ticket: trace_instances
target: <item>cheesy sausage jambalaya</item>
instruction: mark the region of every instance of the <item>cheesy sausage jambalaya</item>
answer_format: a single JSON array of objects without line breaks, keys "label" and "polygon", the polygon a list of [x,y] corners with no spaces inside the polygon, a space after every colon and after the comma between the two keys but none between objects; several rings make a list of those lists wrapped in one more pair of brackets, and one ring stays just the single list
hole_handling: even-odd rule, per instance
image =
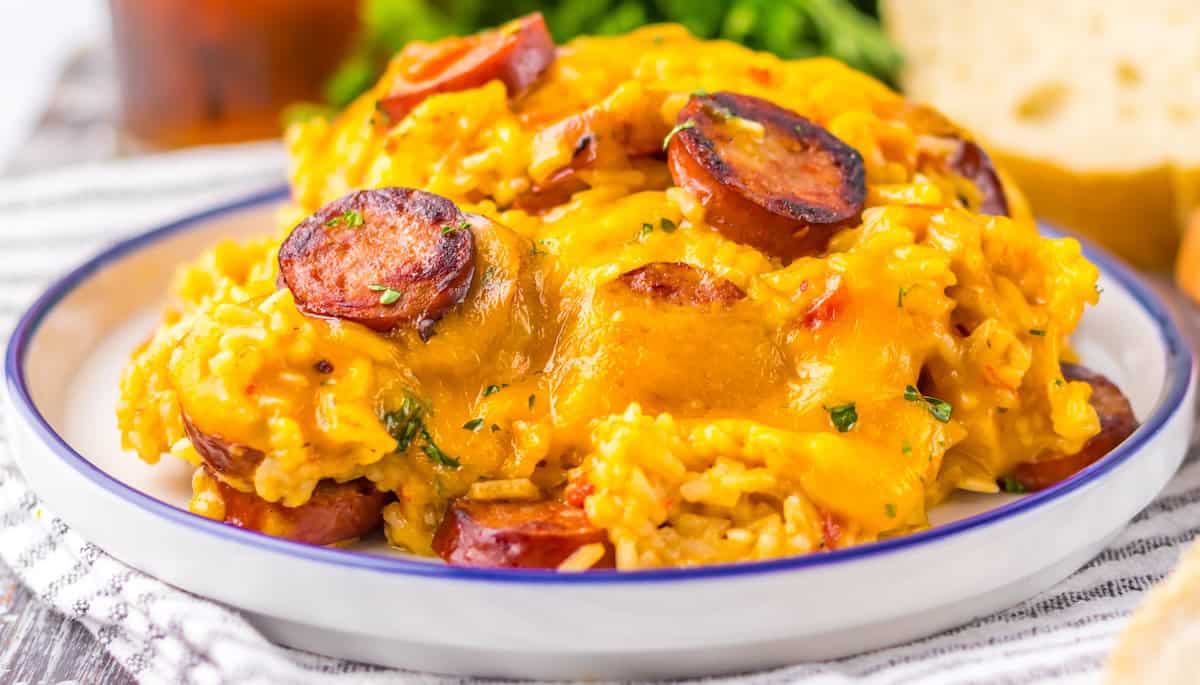
[{"label": "cheesy sausage jambalaya", "polygon": [[844,547],[923,529],[929,509],[955,491],[994,492],[1048,487],[1102,456],[1137,427],[1129,403],[1109,381],[1075,364],[1067,341],[1087,305],[1097,301],[1097,273],[1074,240],[1041,238],[1020,195],[970,135],[937,113],[832,60],[785,61],[729,43],[698,41],[679,26],[651,26],[620,37],[582,38],[557,48],[536,14],[487,33],[404,48],[376,86],[333,120],[313,119],[289,130],[292,198],[279,233],[246,243],[223,242],[178,272],[162,326],[134,356],[122,380],[119,420],[126,446],[152,462],[169,453],[194,465],[192,511],[227,523],[314,544],[340,543],[382,529],[393,546],[461,565],[622,570],[764,559]]}]

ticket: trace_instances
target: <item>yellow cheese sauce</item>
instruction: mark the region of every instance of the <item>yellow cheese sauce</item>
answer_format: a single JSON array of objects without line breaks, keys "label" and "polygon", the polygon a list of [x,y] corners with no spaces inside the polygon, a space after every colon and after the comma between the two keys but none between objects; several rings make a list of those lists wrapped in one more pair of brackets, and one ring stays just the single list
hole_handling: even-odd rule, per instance
[{"label": "yellow cheese sauce", "polygon": [[[290,506],[303,504],[320,480],[366,478],[398,498],[384,510],[386,536],[398,547],[426,555],[446,504],[483,481],[517,479],[552,497],[570,477],[587,479],[587,517],[606,531],[621,569],[771,558],[901,534],[927,526],[927,511],[956,488],[995,493],[997,477],[1045,452],[1074,453],[1099,427],[1087,383],[1063,381],[1058,362],[1086,304],[1096,302],[1096,272],[1073,239],[1042,239],[1013,186],[1006,185],[1013,218],[981,215],[973,185],[926,162],[924,112],[870,78],[831,60],[785,61],[729,43],[699,41],[677,26],[652,26],[622,37],[582,38],[568,44],[529,92],[510,100],[502,83],[429,97],[401,121],[389,121],[375,106],[396,75],[392,73],[334,120],[313,119],[290,130],[292,204],[282,211],[282,230],[264,225],[266,238],[244,244],[222,243],[177,272],[171,308],[154,337],[136,353],[122,380],[119,420],[126,446],[150,462],[165,454],[201,463],[182,426],[184,412],[199,429],[264,453],[252,478],[225,478],[232,486]],[[759,96],[808,118],[863,155],[868,199],[860,224],[839,230],[824,253],[785,264],[710,228],[699,200],[674,184],[662,159],[612,157],[580,174],[586,187],[539,212],[519,209],[520,199],[571,161],[575,137],[554,132],[553,124],[591,108],[598,139],[670,129],[690,93],[703,89]],[[402,185],[438,193],[500,225],[476,230],[477,266],[468,297],[440,321],[426,343],[409,330],[383,335],[355,323],[304,316],[276,281],[278,245],[296,221],[352,190]],[[651,262],[681,262],[701,267],[741,288],[747,296],[730,305],[683,306],[650,300],[613,286],[619,275]],[[400,452],[387,417],[420,406],[426,431]],[[841,532],[832,543],[826,529],[833,520]]]}]

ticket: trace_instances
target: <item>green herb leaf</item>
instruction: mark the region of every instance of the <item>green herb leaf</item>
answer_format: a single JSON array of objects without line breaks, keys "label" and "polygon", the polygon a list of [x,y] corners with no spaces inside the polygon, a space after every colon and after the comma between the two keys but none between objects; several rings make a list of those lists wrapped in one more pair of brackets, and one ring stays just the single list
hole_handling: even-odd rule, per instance
[{"label": "green herb leaf", "polygon": [[912,448],[906,439],[902,444],[901,450],[903,455],[908,456],[912,455]]},{"label": "green herb leaf", "polygon": [[357,210],[348,210],[336,217],[332,218],[325,222],[325,226],[333,227],[340,224],[352,228],[362,226],[364,222],[362,215]]},{"label": "green herb leaf", "polygon": [[1003,492],[1014,494],[1019,494],[1027,492],[1027,490],[1023,484],[1015,478],[1011,476],[1005,476],[1000,480],[999,485]]},{"label": "green herb leaf", "polygon": [[1046,334],[1046,330],[1036,329],[1031,329],[1027,332],[1033,336],[1044,337]]},{"label": "green herb leaf", "polygon": [[1056,378],[1055,381],[1055,385],[1059,387],[1061,387],[1066,384],[1062,378]]},{"label": "green herb leaf", "polygon": [[381,293],[379,299],[379,303],[383,305],[390,305],[395,303],[401,299],[402,293],[387,286],[378,284],[371,284],[367,286],[369,290]]},{"label": "green herb leaf", "polygon": [[699,88],[691,91],[690,96],[693,97],[704,97],[708,95],[708,91],[702,88]]},{"label": "green herb leaf", "polygon": [[447,454],[434,444],[427,433],[424,434],[427,443],[422,448],[423,453],[432,461],[437,464],[442,466],[456,469],[461,466],[460,461]]},{"label": "green herb leaf", "polygon": [[911,286],[909,287],[902,287],[898,288],[897,303],[897,308],[903,308],[903,303],[904,297],[910,292]]},{"label": "green herb leaf", "polygon": [[485,387],[482,394],[484,397],[489,396],[498,392],[502,389],[509,386],[508,384],[493,384]]},{"label": "green herb leaf", "polygon": [[484,418],[476,418],[471,420],[470,420],[463,424],[463,429],[474,432],[477,432],[482,426],[484,422]]},{"label": "green herb leaf", "polygon": [[470,228],[469,222],[463,220],[456,226],[444,225],[441,230],[443,235],[449,235],[461,230],[466,230]]},{"label": "green herb leaf", "polygon": [[496,432],[500,431],[500,427],[496,424],[492,424],[490,428],[492,432]]},{"label": "green herb leaf", "polygon": [[672,138],[681,131],[695,127],[695,122],[688,120],[681,123],[672,128],[663,141],[662,148],[665,152],[667,149]]},{"label": "green herb leaf", "polygon": [[536,398],[536,394],[531,394],[528,398],[527,405],[528,403],[528,408],[532,410],[535,404]]},{"label": "green herb leaf", "polygon": [[640,229],[636,240],[642,240],[653,231],[653,226],[649,223],[644,223]]},{"label": "green herb leaf", "polygon": [[663,217],[660,221],[660,229],[665,233],[673,233],[677,228],[676,223],[671,220]]},{"label": "green herb leaf", "polygon": [[401,453],[407,450],[418,433],[424,429],[423,421],[426,410],[425,405],[414,396],[406,395],[400,406],[397,410],[385,413],[383,417],[383,422],[386,430],[397,442],[396,451]]},{"label": "green herb leaf", "polygon": [[414,395],[406,394],[399,408],[383,415],[382,420],[387,431],[397,442],[396,453],[405,453],[419,435],[425,444],[420,448],[431,460],[440,465],[457,469],[461,464],[436,446],[425,424],[425,417],[431,413],[429,407]]},{"label": "green herb leaf", "polygon": [[884,508],[886,516],[890,518],[896,518],[897,512],[895,505],[891,503],[887,503]]},{"label": "green herb leaf", "polygon": [[912,385],[907,385],[903,396],[906,401],[920,401],[925,403],[927,409],[931,415],[941,423],[948,423],[952,414],[952,405],[945,401],[928,395],[922,395],[916,387]]},{"label": "green herb leaf", "polygon": [[952,414],[952,407],[949,403],[937,398],[926,396],[925,398],[930,414],[941,423],[948,423]]},{"label": "green herb leaf", "polygon": [[838,431],[843,433],[850,431],[857,423],[858,417],[854,401],[844,404],[831,407],[827,406],[824,407],[830,414],[831,421]]}]

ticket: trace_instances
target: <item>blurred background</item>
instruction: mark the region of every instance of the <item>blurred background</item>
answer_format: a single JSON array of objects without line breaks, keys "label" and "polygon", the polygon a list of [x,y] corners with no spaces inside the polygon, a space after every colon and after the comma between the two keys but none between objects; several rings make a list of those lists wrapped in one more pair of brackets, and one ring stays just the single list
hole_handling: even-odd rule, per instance
[{"label": "blurred background", "polygon": [[[1039,217],[1092,236],[1140,267],[1161,271],[1172,269],[1185,228],[1200,198],[1200,4],[1193,0],[685,0],[69,0],[54,3],[0,0],[0,81],[8,85],[6,107],[0,110],[0,175],[14,176],[64,165],[206,145],[277,138],[285,121],[338,111],[375,81],[391,56],[409,41],[473,32],[540,9],[560,44],[580,33],[617,33],[651,22],[678,21],[700,36],[733,40],[789,58],[829,55],[867,72],[918,100],[931,102],[977,133],[1028,195]],[[1196,242],[1195,270],[1200,274],[1200,241]]]}]

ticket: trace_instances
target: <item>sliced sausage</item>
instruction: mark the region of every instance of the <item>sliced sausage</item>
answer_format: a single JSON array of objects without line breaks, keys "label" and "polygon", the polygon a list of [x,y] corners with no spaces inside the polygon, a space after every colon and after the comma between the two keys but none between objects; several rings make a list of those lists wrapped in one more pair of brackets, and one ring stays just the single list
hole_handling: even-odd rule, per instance
[{"label": "sliced sausage", "polygon": [[919,136],[918,150],[922,157],[931,158],[933,164],[943,167],[973,183],[979,191],[981,199],[978,209],[980,213],[992,215],[1009,215],[1009,204],[1000,179],[991,158],[978,144],[970,140],[965,132],[939,112],[925,105],[906,104],[898,114]]},{"label": "sliced sausage", "polygon": [[[581,546],[594,543],[608,544],[605,532],[591,524],[583,510],[553,501],[531,502],[499,502],[458,499],[450,505],[433,539],[433,550],[449,564],[463,566],[501,568],[555,568]],[[597,567],[612,567],[614,563],[611,547]]]},{"label": "sliced sausage", "polygon": [[654,262],[624,273],[616,280],[633,292],[657,300],[677,305],[730,304],[745,297],[745,292],[733,283],[706,270],[686,263],[668,262]]},{"label": "sliced sausage", "polygon": [[254,448],[231,442],[218,435],[201,431],[194,423],[187,414],[183,412],[182,419],[184,428],[194,448],[211,470],[220,474],[246,480],[252,479],[255,471],[264,457],[263,452]]},{"label": "sliced sausage", "polygon": [[517,196],[513,202],[513,207],[529,212],[536,212],[565,203],[576,193],[585,190],[589,187],[579,173],[585,169],[589,168],[594,164],[595,154],[592,148],[588,143],[590,139],[585,138],[570,162],[539,183],[534,184],[529,190]]},{"label": "sliced sausage", "polygon": [[585,170],[619,166],[631,159],[662,156],[662,141],[669,130],[658,113],[667,94],[660,91],[646,91],[636,98],[612,98],[561,120],[540,131],[534,139],[533,166],[546,157],[556,158],[560,149],[570,149],[572,153],[570,160],[538,182],[529,190],[516,198],[513,205],[527,211],[535,211],[564,203],[571,195],[589,187],[579,174]]},{"label": "sliced sausage", "polygon": [[787,261],[822,251],[834,229],[857,222],[866,198],[865,173],[861,155],[824,129],[797,114],[759,98],[724,92],[692,97],[677,117],[678,125],[668,144],[668,159],[674,182],[698,197],[706,209],[707,221],[730,239],[753,246]]},{"label": "sliced sausage", "polygon": [[430,337],[434,323],[466,297],[474,272],[475,243],[471,226],[488,220],[482,217],[464,215],[450,200],[430,193],[406,188],[384,188],[354,192],[326,206],[300,223],[284,241],[279,252],[280,273],[299,309],[311,315],[351,320],[383,332],[414,325],[424,338]]},{"label": "sliced sausage", "polygon": [[1062,368],[1065,379],[1088,382],[1092,388],[1090,403],[1097,413],[1100,423],[1100,431],[1086,442],[1080,451],[1071,455],[1054,457],[1034,463],[1021,464],[1014,470],[1013,477],[1027,490],[1041,490],[1064,480],[1103,457],[1134,432],[1139,425],[1128,400],[1116,385],[1104,376],[1079,365],[1063,363]]},{"label": "sliced sausage", "polygon": [[948,168],[958,175],[972,182],[980,192],[981,198],[978,210],[982,214],[1002,216],[1009,216],[1009,206],[1001,181],[989,156],[977,143],[963,139],[958,139],[956,148],[947,161]]},{"label": "sliced sausage", "polygon": [[433,44],[414,42],[405,47],[396,58],[402,66],[402,71],[387,96],[380,100],[378,106],[393,121],[399,121],[426,98],[434,94],[464,90],[481,86],[493,80],[502,81],[511,97],[529,87],[554,60],[556,47],[541,13],[534,13],[514,20],[498,28],[471,36],[448,38]]},{"label": "sliced sausage", "polygon": [[241,492],[214,477],[225,510],[224,521],[235,526],[310,544],[325,545],[360,537],[378,527],[382,521],[382,510],[391,499],[390,493],[381,492],[369,481],[362,478],[344,483],[324,481],[318,484],[307,503],[296,507],[288,507],[278,503],[269,502],[253,494]]}]

